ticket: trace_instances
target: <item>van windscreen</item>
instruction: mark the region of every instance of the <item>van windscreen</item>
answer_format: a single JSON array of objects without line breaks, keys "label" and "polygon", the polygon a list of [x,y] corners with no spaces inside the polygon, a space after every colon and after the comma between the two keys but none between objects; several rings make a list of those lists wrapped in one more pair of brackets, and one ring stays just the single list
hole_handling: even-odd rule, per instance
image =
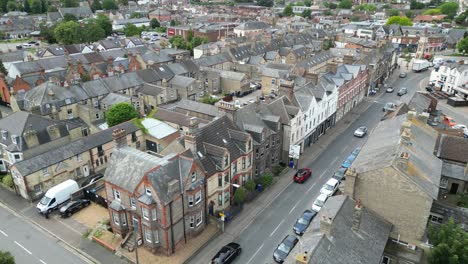
[{"label": "van windscreen", "polygon": [[41,200],[40,202],[41,204],[46,206],[47,205],[48,205],[51,199],[52,198],[50,198],[46,196],[44,196]]}]

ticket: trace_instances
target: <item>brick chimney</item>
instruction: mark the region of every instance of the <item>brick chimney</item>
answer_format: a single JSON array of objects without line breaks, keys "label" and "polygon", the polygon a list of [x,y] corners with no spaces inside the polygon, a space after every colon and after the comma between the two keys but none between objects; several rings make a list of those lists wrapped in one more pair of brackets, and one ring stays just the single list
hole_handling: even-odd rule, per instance
[{"label": "brick chimney", "polygon": [[343,63],[345,64],[352,65],[354,62],[354,57],[351,55],[344,55],[343,59]]},{"label": "brick chimney", "polygon": [[37,131],[33,129],[30,127],[23,135],[23,137],[29,149],[39,145],[39,141],[37,135]]},{"label": "brick chimney", "polygon": [[404,128],[402,132],[401,133],[401,139],[402,143],[406,145],[411,146],[411,135],[412,137],[411,129],[409,128]]},{"label": "brick chimney", "polygon": [[188,130],[185,134],[185,148],[188,149],[190,149],[196,156],[197,148],[197,139],[195,134],[195,130],[198,128],[198,124],[199,124],[198,118],[194,117],[191,117],[189,123]]},{"label": "brick chimney", "polygon": [[413,118],[417,116],[417,112],[415,111],[408,111],[407,116],[407,120],[409,121],[413,120]]},{"label": "brick chimney", "polygon": [[362,211],[361,210],[361,201],[362,200],[358,199],[356,205],[354,209],[353,215],[353,219],[352,230],[357,231],[359,230],[361,218]]},{"label": "brick chimney", "polygon": [[350,169],[348,169],[345,175],[346,179],[346,183],[344,193],[353,199],[354,199],[354,196],[355,186],[358,176],[358,174],[354,168]]},{"label": "brick chimney", "polygon": [[334,74],[338,73],[337,72],[338,64],[336,63],[327,63],[327,71],[332,72]]},{"label": "brick chimney", "polygon": [[317,85],[318,83],[319,78],[319,74],[314,72],[312,73],[308,73],[306,74],[306,78],[309,78],[314,85]]},{"label": "brick chimney", "polygon": [[333,221],[334,220],[330,217],[328,217],[324,214],[323,213],[320,222],[320,232],[321,232],[328,236],[330,235]]},{"label": "brick chimney", "polygon": [[118,129],[114,129],[112,133],[112,137],[116,148],[121,148],[127,146],[127,139],[126,134],[127,134],[125,130],[120,128],[116,128]]},{"label": "brick chimney", "polygon": [[54,124],[53,125],[49,125],[47,128],[48,133],[51,140],[53,140],[57,139],[61,137],[60,131],[58,125]]}]

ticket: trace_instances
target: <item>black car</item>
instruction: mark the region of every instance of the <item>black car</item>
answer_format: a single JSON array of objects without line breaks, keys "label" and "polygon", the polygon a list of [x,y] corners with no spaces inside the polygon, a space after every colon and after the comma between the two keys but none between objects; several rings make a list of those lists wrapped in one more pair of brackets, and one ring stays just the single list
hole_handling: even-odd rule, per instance
[{"label": "black car", "polygon": [[273,253],[273,258],[276,262],[281,263],[283,263],[286,258],[298,242],[298,238],[292,235],[287,235],[278,246]]},{"label": "black car", "polygon": [[241,248],[239,244],[232,242],[222,247],[218,252],[212,259],[211,264],[220,264],[231,263],[241,252]]},{"label": "black car", "polygon": [[317,212],[309,210],[305,210],[302,215],[301,218],[297,219],[297,220],[293,227],[294,232],[298,235],[302,236],[310,224],[313,218],[316,216]]},{"label": "black car", "polygon": [[340,183],[343,180],[345,180],[345,174],[347,170],[346,168],[340,168],[339,170],[338,168],[338,172],[337,170],[332,177],[333,178],[339,181]]},{"label": "black car", "polygon": [[91,176],[84,181],[81,185],[81,187],[84,187],[93,183],[103,178],[104,176],[103,174],[99,173],[93,176]]},{"label": "black car", "polygon": [[86,199],[79,199],[77,200],[71,201],[69,202],[65,205],[60,208],[60,213],[63,218],[71,216],[74,213],[80,210],[85,207],[89,206],[90,205],[90,201]]}]

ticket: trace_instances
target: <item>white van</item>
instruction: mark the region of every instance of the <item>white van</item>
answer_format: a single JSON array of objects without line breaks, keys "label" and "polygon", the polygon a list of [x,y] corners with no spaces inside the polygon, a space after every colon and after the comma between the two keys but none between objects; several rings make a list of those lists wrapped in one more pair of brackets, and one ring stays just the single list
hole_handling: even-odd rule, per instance
[{"label": "white van", "polygon": [[41,200],[36,207],[41,214],[47,213],[51,213],[53,210],[57,209],[59,205],[64,203],[70,199],[70,195],[75,192],[79,190],[79,187],[76,181],[72,180],[67,180],[49,189]]}]

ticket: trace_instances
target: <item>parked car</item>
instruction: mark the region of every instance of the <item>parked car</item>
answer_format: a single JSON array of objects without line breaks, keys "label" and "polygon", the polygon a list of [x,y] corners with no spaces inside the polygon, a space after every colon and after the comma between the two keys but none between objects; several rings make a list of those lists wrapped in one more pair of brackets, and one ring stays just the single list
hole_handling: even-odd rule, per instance
[{"label": "parked car", "polygon": [[407,94],[407,88],[404,87],[400,88],[400,89],[397,94],[399,96],[403,96],[401,95]]},{"label": "parked car", "polygon": [[457,124],[453,126],[452,129],[460,129],[465,130],[468,128],[463,124]]},{"label": "parked car", "polygon": [[310,224],[312,220],[317,214],[317,212],[309,210],[305,210],[300,218],[297,219],[296,222],[293,227],[294,232],[298,235],[302,236]]},{"label": "parked car", "polygon": [[346,169],[350,167],[354,160],[355,160],[356,156],[352,155],[350,155],[346,158],[345,162],[344,160],[341,166]]},{"label": "parked car", "polygon": [[438,126],[440,123],[439,118],[435,117],[434,118],[430,118],[427,120],[427,124],[431,126]]},{"label": "parked car", "polygon": [[339,182],[338,180],[331,178],[324,184],[320,191],[321,194],[327,194],[325,195],[331,196],[338,190]]},{"label": "parked car", "polygon": [[456,122],[452,117],[448,116],[444,116],[443,123],[451,127],[452,127],[458,124]]},{"label": "parked car", "polygon": [[403,78],[407,77],[407,73],[402,72],[402,73],[399,74],[399,78]]},{"label": "parked car", "polygon": [[332,177],[334,179],[338,180],[340,182],[343,180],[345,180],[345,174],[347,170],[347,168],[339,168],[334,174]]},{"label": "parked car", "polygon": [[265,97],[263,95],[259,97],[260,102],[265,102]]},{"label": "parked car", "polygon": [[87,199],[78,199],[69,202],[65,205],[60,208],[60,214],[62,218],[69,217],[76,212],[77,212],[83,208],[88,206],[90,205],[90,201]]},{"label": "parked car", "polygon": [[367,134],[367,127],[363,126],[359,127],[359,128],[355,130],[354,135],[354,136],[362,138],[363,137]]},{"label": "parked car", "polygon": [[312,210],[316,212],[319,212],[325,203],[328,198],[328,195],[324,194],[320,194],[315,200],[312,206]]},{"label": "parked car", "polygon": [[279,263],[283,263],[284,261],[297,243],[298,243],[298,238],[292,235],[287,235],[277,247],[274,252],[273,255],[274,260]]},{"label": "parked car", "polygon": [[84,187],[93,183],[103,178],[104,176],[103,174],[99,173],[93,176],[88,176],[88,177],[81,185],[81,187]]},{"label": "parked car", "polygon": [[397,107],[395,103],[389,102],[388,103],[387,102],[383,108],[384,113],[385,112],[390,111],[394,111],[396,108]]},{"label": "parked car", "polygon": [[47,215],[57,208],[62,204],[70,200],[70,195],[78,191],[79,189],[77,182],[70,179],[54,186],[48,190],[39,202],[36,207],[39,213]]},{"label": "parked car", "polygon": [[212,259],[211,264],[223,264],[232,263],[237,256],[239,256],[242,250],[240,245],[236,243],[232,242],[222,247],[218,252]]},{"label": "parked car", "polygon": [[311,169],[307,168],[301,168],[303,169],[299,169],[294,176],[294,181],[299,183],[303,183],[310,177],[312,173]]},{"label": "parked car", "polygon": [[393,93],[394,92],[394,88],[392,87],[388,87],[386,90],[387,93]]},{"label": "parked car", "polygon": [[24,48],[29,48],[33,47],[33,45],[28,43],[23,43],[22,46]]},{"label": "parked car", "polygon": [[429,86],[428,86],[425,88],[427,92],[433,92],[434,91],[433,87]]},{"label": "parked car", "polygon": [[18,49],[18,50],[23,48],[23,46],[21,45],[16,45],[16,49]]},{"label": "parked car", "polygon": [[269,97],[273,99],[276,98],[277,95],[276,94],[272,92],[272,93],[269,94]]},{"label": "parked car", "polygon": [[356,157],[359,153],[361,149],[362,148],[358,147],[354,149],[351,153],[351,155],[354,155]]}]

